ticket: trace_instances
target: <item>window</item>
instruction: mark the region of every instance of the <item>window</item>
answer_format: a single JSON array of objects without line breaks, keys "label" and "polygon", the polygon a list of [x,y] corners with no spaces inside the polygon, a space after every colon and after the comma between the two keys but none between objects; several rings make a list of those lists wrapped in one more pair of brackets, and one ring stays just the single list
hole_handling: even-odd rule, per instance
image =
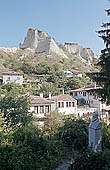
[{"label": "window", "polygon": [[20,80],[20,77],[17,77],[17,80]]},{"label": "window", "polygon": [[35,113],[38,113],[38,106],[34,106],[34,109]]},{"label": "window", "polygon": [[10,77],[7,77],[7,81],[10,81]]},{"label": "window", "polygon": [[89,104],[89,101],[87,99],[86,103]]},{"label": "window", "polygon": [[71,97],[73,94],[73,92],[70,92]]},{"label": "window", "polygon": [[77,92],[75,92],[75,96],[77,96]]},{"label": "window", "polygon": [[69,107],[71,107],[71,102],[69,102]]},{"label": "window", "polygon": [[58,102],[58,108],[60,108],[60,102]]},{"label": "window", "polygon": [[61,107],[63,108],[64,106],[64,102],[58,102],[58,108],[62,108]]},{"label": "window", "polygon": [[45,106],[45,112],[48,113],[49,111],[49,106]]},{"label": "window", "polygon": [[83,96],[86,96],[86,92],[83,92]]},{"label": "window", "polygon": [[67,101],[66,103],[66,107],[68,107],[69,106]]},{"label": "window", "polygon": [[93,104],[93,100],[91,100],[91,104]]},{"label": "window", "polygon": [[44,106],[40,106],[40,113],[44,113]]},{"label": "window", "polygon": [[72,107],[74,107],[74,102],[72,102]]},{"label": "window", "polygon": [[61,102],[61,107],[64,107],[64,102]]}]

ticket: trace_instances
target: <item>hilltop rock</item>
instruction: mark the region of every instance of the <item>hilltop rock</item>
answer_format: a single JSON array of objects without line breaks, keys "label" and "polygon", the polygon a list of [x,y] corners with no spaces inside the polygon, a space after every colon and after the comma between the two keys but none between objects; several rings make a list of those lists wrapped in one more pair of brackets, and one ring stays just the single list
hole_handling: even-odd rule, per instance
[{"label": "hilltop rock", "polygon": [[53,38],[48,35],[49,34],[40,30],[29,28],[31,29],[28,29],[27,35],[24,40],[24,43],[19,46],[21,49],[25,49],[29,48],[33,50],[34,52],[39,53],[43,53],[43,52],[48,55],[52,53],[50,52],[56,53],[58,55],[62,56],[64,58],[68,58],[65,54],[63,50],[59,47],[58,46]]},{"label": "hilltop rock", "polygon": [[14,47],[0,47],[0,51],[3,51],[7,53],[16,53],[16,52],[18,48]]},{"label": "hilltop rock", "polygon": [[85,48],[81,46],[76,43],[65,43],[64,46],[68,52],[72,54],[72,53],[77,55],[81,60],[83,62],[93,63],[97,62],[97,61],[99,57],[93,53],[93,51],[89,48]]}]

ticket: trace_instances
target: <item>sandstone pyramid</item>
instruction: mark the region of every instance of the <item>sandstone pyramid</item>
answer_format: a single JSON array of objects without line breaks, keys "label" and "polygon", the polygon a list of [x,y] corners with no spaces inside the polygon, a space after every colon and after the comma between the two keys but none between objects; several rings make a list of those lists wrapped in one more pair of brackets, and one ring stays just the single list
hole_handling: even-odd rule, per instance
[{"label": "sandstone pyramid", "polygon": [[34,52],[39,53],[45,53],[47,55],[51,54],[51,52],[52,52],[63,57],[64,58],[68,58],[65,54],[63,50],[58,46],[53,38],[48,35],[49,34],[45,32],[37,29],[33,29],[32,28],[28,29],[27,35],[24,40],[24,43],[22,44],[20,44],[19,48],[24,49],[29,48],[33,50]]}]

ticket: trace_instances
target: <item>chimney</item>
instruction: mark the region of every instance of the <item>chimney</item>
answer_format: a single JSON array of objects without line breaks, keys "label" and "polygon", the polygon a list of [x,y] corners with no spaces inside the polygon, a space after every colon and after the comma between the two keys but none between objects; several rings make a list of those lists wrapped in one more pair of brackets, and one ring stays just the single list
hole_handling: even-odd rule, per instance
[{"label": "chimney", "polygon": [[51,93],[49,91],[49,99],[51,99]]},{"label": "chimney", "polygon": [[40,97],[43,98],[43,93],[40,93]]},{"label": "chimney", "polygon": [[62,94],[64,95],[64,87],[62,90]]}]

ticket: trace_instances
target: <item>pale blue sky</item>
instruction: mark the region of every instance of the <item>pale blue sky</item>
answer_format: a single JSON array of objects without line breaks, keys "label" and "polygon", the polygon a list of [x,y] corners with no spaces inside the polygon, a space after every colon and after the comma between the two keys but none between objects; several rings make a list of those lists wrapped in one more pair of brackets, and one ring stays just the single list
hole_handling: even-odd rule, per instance
[{"label": "pale blue sky", "polygon": [[107,0],[0,0],[0,46],[9,47],[18,47],[20,42],[22,43],[27,32],[27,28],[34,28],[42,30],[48,32],[49,35],[55,38],[56,42],[64,44],[66,42],[75,42],[85,47],[90,47],[96,54],[100,54],[100,52],[104,45],[102,40],[97,36],[96,30],[99,30],[102,23],[103,22],[109,21],[110,18],[107,17],[103,9],[109,9],[110,5]]}]

